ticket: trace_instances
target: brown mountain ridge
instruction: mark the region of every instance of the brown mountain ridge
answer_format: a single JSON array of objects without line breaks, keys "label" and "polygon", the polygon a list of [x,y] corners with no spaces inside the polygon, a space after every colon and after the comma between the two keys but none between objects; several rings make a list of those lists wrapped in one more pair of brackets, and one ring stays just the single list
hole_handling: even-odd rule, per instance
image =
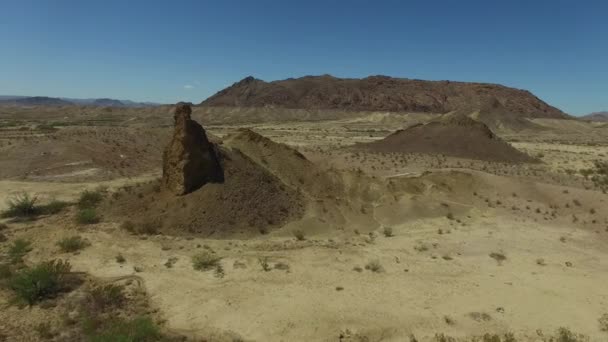
[{"label": "brown mountain ridge", "polygon": [[477,112],[494,112],[507,113],[515,117],[530,118],[568,118],[567,114],[541,100],[528,91],[495,84],[442,81],[430,81],[380,76],[372,76],[361,79],[339,78],[328,75],[321,75],[267,82],[249,76],[203,101],[200,106],[229,107],[268,107],[318,109],[333,109],[361,111],[421,112],[428,113],[447,113],[455,111],[472,113]]}]

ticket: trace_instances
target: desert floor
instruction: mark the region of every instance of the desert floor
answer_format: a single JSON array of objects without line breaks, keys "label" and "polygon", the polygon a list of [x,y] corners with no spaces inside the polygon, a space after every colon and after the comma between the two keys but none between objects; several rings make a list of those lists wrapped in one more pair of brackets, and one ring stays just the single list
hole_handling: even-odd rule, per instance
[{"label": "desert floor", "polygon": [[[24,259],[29,264],[57,258],[68,259],[75,270],[103,280],[132,275],[139,277],[164,329],[194,340],[228,341],[408,341],[412,335],[420,341],[432,341],[438,333],[465,339],[489,333],[514,333],[518,341],[544,341],[562,326],[586,336],[591,342],[608,340],[598,320],[608,312],[608,195],[579,172],[608,157],[608,128],[539,120],[546,130],[538,132],[498,132],[515,147],[541,159],[537,164],[508,165],[438,156],[365,153],[351,148],[356,143],[380,139],[396,129],[429,119],[429,115],[399,115],[377,113],[325,121],[298,121],[263,123],[205,123],[204,117],[199,118],[211,135],[219,139],[245,126],[274,141],[294,147],[323,170],[334,172],[361,172],[373,182],[390,183],[402,190],[381,194],[365,204],[365,217],[352,209],[328,214],[322,201],[307,206],[303,217],[278,229],[246,239],[214,238],[204,236],[136,235],[121,229],[122,222],[101,212],[102,222],[84,226],[75,223],[76,207],[30,221],[4,219],[6,242],[0,242],[0,250],[6,255],[9,244],[16,239],[29,240],[33,248]],[[122,187],[145,183],[160,177],[160,153],[171,132],[165,121],[147,127],[144,119],[122,118],[109,128],[83,124],[79,121],[50,132],[35,129],[42,119],[34,116],[15,124],[29,126],[29,131],[5,124],[0,132],[0,162],[5,170],[0,181],[0,209],[7,208],[6,199],[23,192],[37,195],[41,202],[52,200],[76,201],[81,191],[104,186],[109,194]],[[9,339],[38,340],[33,328],[44,319],[59,323],[39,306],[21,308],[10,304],[10,293],[0,290],[0,333]],[[105,138],[122,137],[115,150],[100,146],[109,155],[96,159],[68,143],[77,137],[76,147],[101,137],[93,135],[101,129],[110,131]],[[191,257],[204,249],[220,256],[223,274],[193,270]],[[90,246],[74,254],[60,252],[56,244],[60,239],[77,234],[90,242]],[[44,160],[36,156],[60,141],[62,150]],[[33,164],[39,172],[24,175],[19,155]],[[113,163],[111,158],[138,159],[141,154],[143,162]],[[127,262],[116,263],[119,253]],[[16,120],[5,114],[4,123]],[[296,230],[304,237],[295,239]]]}]

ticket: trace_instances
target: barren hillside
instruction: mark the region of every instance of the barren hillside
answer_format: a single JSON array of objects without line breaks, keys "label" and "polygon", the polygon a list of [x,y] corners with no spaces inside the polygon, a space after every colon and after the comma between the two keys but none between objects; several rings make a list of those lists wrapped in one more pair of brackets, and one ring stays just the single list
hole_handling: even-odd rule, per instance
[{"label": "barren hillside", "polygon": [[303,77],[270,82],[248,77],[217,93],[201,103],[202,106],[257,107],[272,107],[318,109],[337,109],[359,111],[390,111],[444,113],[455,111],[486,111],[497,108],[514,116],[536,118],[568,118],[566,114],[560,110],[547,104],[528,91],[492,84],[443,81],[430,81],[395,78],[384,76],[372,76],[361,79],[342,79],[328,75]]}]

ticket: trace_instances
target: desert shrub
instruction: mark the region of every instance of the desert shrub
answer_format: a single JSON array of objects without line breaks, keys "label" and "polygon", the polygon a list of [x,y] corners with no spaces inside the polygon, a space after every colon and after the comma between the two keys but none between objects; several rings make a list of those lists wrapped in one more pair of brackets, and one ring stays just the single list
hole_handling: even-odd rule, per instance
[{"label": "desert shrub", "polygon": [[197,254],[192,257],[192,262],[194,270],[205,271],[215,268],[219,264],[220,259],[222,258],[208,251],[204,251]]},{"label": "desert shrub", "polygon": [[280,270],[284,270],[286,271],[290,269],[290,267],[287,263],[281,262],[279,262],[274,265],[274,269]]},{"label": "desert shrub", "polygon": [[600,326],[600,330],[606,332],[608,332],[608,313],[604,314],[598,319],[598,321]]},{"label": "desert shrub", "polygon": [[557,331],[557,333],[556,342],[580,342],[584,341],[584,336],[575,333],[564,327],[560,327]]},{"label": "desert shrub", "polygon": [[77,204],[80,209],[95,208],[103,199],[103,194],[101,190],[86,190],[81,193]]},{"label": "desert shrub", "polygon": [[53,261],[41,263],[31,268],[27,268],[20,271],[10,278],[9,284],[10,288],[14,291],[18,299],[23,301],[30,305],[32,305],[43,299],[52,297],[59,293],[64,287],[63,281],[65,276],[71,270],[71,265],[67,262],[59,260],[53,260]]},{"label": "desert shrub", "polygon": [[121,319],[116,319],[108,324],[105,325],[105,329],[88,328],[85,332],[88,336],[88,340],[92,342],[146,342],[159,340],[161,337],[160,331],[157,325],[148,317],[140,316],[128,321]]},{"label": "desert shrub", "polygon": [[126,262],[126,260],[124,256],[123,255],[119,253],[116,257],[116,259],[115,257],[117,263],[121,264]]},{"label": "desert shrub", "polygon": [[223,266],[219,262],[215,267],[214,275],[218,278],[222,278],[225,276],[225,272]]},{"label": "desert shrub", "polygon": [[77,214],[77,215],[76,219],[79,224],[94,224],[100,222],[100,218],[97,213],[95,209],[91,208],[84,208],[86,209],[81,209]]},{"label": "desert shrub", "polygon": [[38,199],[36,196],[32,196],[27,193],[22,193],[12,197],[7,200],[7,204],[8,208],[2,212],[1,217],[18,217],[20,218],[31,217],[38,215],[40,212],[40,208],[36,204]]},{"label": "desert shrub", "polygon": [[394,236],[393,231],[394,230],[390,227],[384,227],[383,232],[384,236],[387,237],[392,237]]},{"label": "desert shrub", "polygon": [[56,214],[60,212],[69,205],[69,203],[64,201],[53,199],[48,203],[44,205],[40,206],[40,213],[43,214],[49,215],[54,214]]},{"label": "desert shrub", "polygon": [[90,294],[90,298],[92,304],[96,310],[104,311],[110,308],[116,308],[120,307],[125,302],[126,298],[124,292],[124,287],[120,285],[110,284],[108,285],[98,286],[91,289]]},{"label": "desert shrub", "polygon": [[372,272],[379,273],[384,271],[384,269],[378,260],[372,260],[365,265],[365,269],[372,271]]},{"label": "desert shrub", "polygon": [[305,236],[303,232],[300,230],[297,230],[293,231],[293,233],[294,237],[299,241],[303,241],[305,240]]},{"label": "desert shrub", "polygon": [[21,262],[24,256],[32,250],[31,244],[28,240],[18,239],[13,242],[13,243],[8,250],[8,255],[11,263],[16,263]]},{"label": "desert shrub", "polygon": [[502,253],[497,252],[493,252],[489,254],[490,257],[494,259],[500,264],[508,258]]},{"label": "desert shrub", "polygon": [[71,253],[78,251],[90,245],[90,243],[79,236],[73,236],[71,237],[65,238],[57,242],[57,244],[60,248],[62,252]]},{"label": "desert shrub", "polygon": [[264,257],[262,258],[258,258],[258,261],[263,270],[267,272],[271,270],[271,268],[268,262],[268,257]]}]

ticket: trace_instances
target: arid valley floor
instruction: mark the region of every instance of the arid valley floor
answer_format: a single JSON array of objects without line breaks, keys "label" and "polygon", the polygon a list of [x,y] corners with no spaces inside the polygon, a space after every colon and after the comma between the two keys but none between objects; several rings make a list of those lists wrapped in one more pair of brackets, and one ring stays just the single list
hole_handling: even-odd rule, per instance
[{"label": "arid valley floor", "polygon": [[[173,132],[173,106],[136,109],[77,107],[0,107],[0,210],[10,211],[9,203],[25,193],[37,198],[38,212],[25,218],[3,216],[0,234],[0,261],[4,277],[49,260],[69,260],[73,285],[32,305],[15,303],[15,292],[5,286],[0,288],[0,341],[76,340],[110,324],[111,315],[125,321],[141,316],[149,317],[166,339],[197,341],[480,341],[608,341],[608,317],[608,131],[608,124],[560,119],[527,119],[527,127],[493,126],[493,133],[535,160],[515,163],[416,153],[380,152],[364,147],[403,128],[437,119],[437,114],[194,107],[192,116],[225,153],[225,184],[206,184],[200,191],[173,197],[160,186],[163,152]],[[104,317],[87,317],[90,306]],[[111,298],[112,283],[123,292]]]}]

